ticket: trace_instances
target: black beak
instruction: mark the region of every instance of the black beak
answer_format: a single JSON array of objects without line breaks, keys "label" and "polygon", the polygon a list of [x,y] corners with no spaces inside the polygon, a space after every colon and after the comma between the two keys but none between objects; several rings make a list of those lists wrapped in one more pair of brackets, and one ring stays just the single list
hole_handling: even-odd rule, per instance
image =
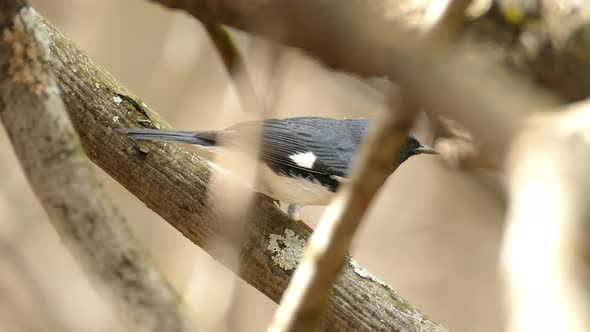
[{"label": "black beak", "polygon": [[438,153],[433,147],[426,145],[422,145],[412,150],[417,154],[438,154]]}]

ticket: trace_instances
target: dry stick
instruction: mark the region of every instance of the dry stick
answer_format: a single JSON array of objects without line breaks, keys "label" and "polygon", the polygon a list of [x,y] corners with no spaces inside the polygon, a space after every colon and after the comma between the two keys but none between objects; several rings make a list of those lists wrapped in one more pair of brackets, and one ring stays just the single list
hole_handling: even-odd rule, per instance
[{"label": "dry stick", "polygon": [[258,100],[249,72],[246,66],[245,60],[226,29],[219,24],[205,21],[203,23],[207,32],[219,54],[233,84],[243,111],[248,112],[263,111],[258,107],[252,105],[261,105]]},{"label": "dry stick", "polygon": [[[255,188],[256,175],[258,164],[254,153],[245,150],[242,144],[256,148],[259,144],[259,134],[249,135],[245,133],[220,142],[225,152],[215,156],[213,162],[225,171],[213,173],[210,179],[209,190],[210,196],[206,204],[214,211],[214,215],[211,219],[226,236],[218,239],[214,238],[206,245],[205,249],[225,261],[228,268],[235,271],[240,269],[241,245],[245,237],[244,233],[245,219],[252,213],[254,193],[250,188]],[[229,300],[225,308],[223,317],[214,329],[220,329],[219,323],[226,324],[233,324],[226,318],[231,317],[230,304],[234,300]],[[230,298],[237,296],[235,291],[236,281],[234,277],[229,284],[221,286]],[[210,306],[204,306],[210,310],[215,309]],[[197,270],[195,276],[199,275],[197,266]],[[205,299],[198,299],[202,301],[208,301]]]},{"label": "dry stick", "polygon": [[590,177],[587,172],[590,161],[590,103],[583,102],[560,110],[557,114],[533,119],[514,143],[507,166],[511,204],[507,218],[507,229],[502,250],[502,264],[508,283],[510,311],[509,328],[510,332],[557,331],[581,332],[590,330],[590,285],[589,264],[590,247],[588,239],[590,235],[590,206],[587,201],[590,196]]},{"label": "dry stick", "polygon": [[317,228],[311,236],[302,262],[298,267],[284,295],[269,331],[277,332],[286,331],[316,331],[320,325],[325,307],[330,297],[333,284],[346,261],[347,254],[354,235],[376,193],[388,177],[397,161],[399,153],[407,141],[407,133],[411,128],[414,117],[414,109],[399,97],[395,96],[397,104],[392,111],[386,113],[379,119],[371,130],[363,145],[352,170],[350,181],[344,184],[324,213]]},{"label": "dry stick", "polygon": [[472,0],[443,0],[441,1],[429,2],[426,8],[420,29],[431,40],[439,43],[445,43],[452,39],[457,39],[457,32],[465,21],[465,12],[468,6],[471,4]]},{"label": "dry stick", "polygon": [[[226,173],[213,173],[209,190],[217,193],[217,199],[211,200],[211,204],[219,211],[221,223],[227,227],[227,233],[235,233],[234,243],[241,243],[243,233],[244,217],[251,213],[251,203],[254,196],[250,188],[256,188],[259,169],[256,157],[260,142],[260,132],[254,132],[241,134],[222,143],[226,148],[223,155],[216,156],[214,162],[220,167],[234,175],[229,178]],[[228,73],[233,89],[236,93],[241,106],[241,110],[250,114],[248,120],[259,120],[270,116],[271,109],[264,107],[265,103],[257,96],[244,58],[227,31],[219,24],[208,22],[203,22],[207,32],[217,50]],[[210,248],[224,248],[225,255],[232,255],[235,263],[234,270],[239,268],[239,246],[232,245],[221,241],[216,241]],[[230,329],[232,325],[232,308],[229,308],[225,319]],[[237,303],[234,298],[239,295],[233,291],[233,303]],[[245,187],[243,183],[247,183],[250,187]],[[236,178],[243,180],[236,183]],[[277,64],[273,62],[273,69]],[[261,43],[255,40],[256,45]],[[235,111],[233,116],[229,115],[235,119]]]},{"label": "dry stick", "polygon": [[0,0],[0,27],[2,39],[0,49],[0,117],[31,186],[65,245],[79,262],[89,279],[97,285],[113,306],[117,314],[132,331],[190,331],[191,327],[178,296],[164,278],[153,266],[129,231],[124,221],[105,196],[83,151],[75,131],[65,111],[56,83],[49,70],[48,61],[48,37],[46,31],[36,20],[36,13],[23,2]]},{"label": "dry stick", "polygon": [[[202,247],[213,238],[227,238],[211,220],[212,212],[206,204],[210,167],[198,157],[177,145],[169,144],[145,144],[137,143],[114,132],[113,128],[135,126],[139,123],[148,126],[170,128],[164,120],[134,97],[125,101],[119,94],[132,95],[123,85],[92,61],[85,53],[46,22],[40,15],[35,16],[49,35],[50,56],[49,64],[55,76],[68,112],[78,132],[87,155],[100,167],[194,243]],[[301,222],[291,220],[268,199],[259,196],[253,207],[254,216],[247,217],[239,269],[233,271],[272,300],[278,302],[291,276],[293,267],[298,261],[303,245],[309,234],[307,227]],[[398,295],[387,285],[375,278],[354,261],[350,261],[336,283],[326,319],[325,329],[331,331],[424,331],[428,326],[431,331],[444,331]],[[212,256],[223,264],[229,263],[210,252]]]},{"label": "dry stick", "polygon": [[[211,201],[221,213],[223,222],[229,226],[228,230],[236,234],[235,243],[241,244],[242,230],[246,216],[251,214],[252,201],[254,197],[250,188],[256,188],[260,177],[259,163],[256,157],[260,146],[260,131],[249,133],[244,133],[222,143],[226,148],[223,155],[217,156],[214,161],[217,165],[241,179],[242,183],[236,182],[234,177],[228,177],[226,173],[214,173],[211,180],[210,191],[221,191],[218,199]],[[248,121],[259,120],[272,117],[273,107],[266,107],[266,103],[257,96],[245,60],[229,34],[221,25],[209,22],[202,22],[208,34],[221,57],[241,106],[242,111],[250,114]],[[231,304],[225,315],[226,328],[236,329],[234,320],[238,294],[234,289]],[[227,248],[231,250],[236,264],[239,262],[239,246],[228,247],[228,243],[217,242],[214,246]],[[277,75],[276,69],[279,65],[278,61],[271,61],[271,83]],[[280,58],[278,47],[273,46],[271,51],[276,52],[274,59]],[[254,47],[263,46],[259,40],[253,39]],[[243,186],[243,183],[248,183],[249,188]],[[268,84],[271,88],[275,88],[272,84]],[[235,119],[235,111],[233,116],[229,115]],[[234,269],[240,267],[236,265]]]},{"label": "dry stick", "polygon": [[[465,13],[472,0],[443,0],[429,2],[425,10],[420,28],[423,35],[423,39],[422,43],[427,45],[432,44],[442,48],[451,45],[458,40],[458,32],[465,21]],[[472,143],[472,140],[466,140],[454,130],[457,126],[450,125],[448,119],[430,115],[429,119],[434,141],[440,138],[447,138],[462,139],[462,142],[468,143]],[[465,152],[461,159],[467,159]],[[443,153],[443,157],[448,158],[448,154]]]},{"label": "dry stick", "polygon": [[[213,173],[208,190],[211,194],[207,202],[210,207],[216,211],[216,218],[212,221],[223,228],[223,233],[232,234],[233,241],[225,241],[221,239],[214,239],[207,244],[208,251],[214,251],[218,255],[223,255],[228,264],[232,265],[231,270],[239,269],[240,249],[243,235],[244,217],[250,213],[253,198],[253,193],[249,188],[255,187],[257,161],[236,143],[247,141],[246,146],[258,147],[259,135],[251,136],[242,135],[220,143],[224,148],[224,154],[213,156],[212,162],[226,171],[222,173]],[[229,92],[231,88],[236,92],[243,111],[260,115],[257,99],[243,58],[227,31],[220,25],[213,23],[205,23],[205,27],[226,68],[233,86],[228,87]],[[235,303],[236,291],[236,281],[234,277],[223,285],[223,292],[220,292],[218,301],[223,299],[221,308],[203,303],[199,304],[199,308],[203,308],[209,312],[202,316],[201,321],[207,322],[209,329],[220,329],[222,324],[231,324],[231,303]],[[201,281],[199,267],[196,265],[193,279],[189,285],[189,290]],[[207,301],[200,296],[189,296],[197,301]],[[211,286],[221,288],[220,281],[214,281]],[[227,177],[228,172],[233,175]],[[215,310],[219,311],[220,316]]]}]

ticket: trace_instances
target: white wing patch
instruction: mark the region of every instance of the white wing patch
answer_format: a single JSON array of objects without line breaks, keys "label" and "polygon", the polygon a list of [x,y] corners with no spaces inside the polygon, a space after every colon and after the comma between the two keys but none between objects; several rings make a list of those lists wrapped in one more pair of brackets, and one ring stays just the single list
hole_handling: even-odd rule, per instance
[{"label": "white wing patch", "polygon": [[311,169],[313,166],[317,158],[312,152],[303,152],[295,154],[294,154],[288,157],[296,164],[301,167],[303,167]]}]

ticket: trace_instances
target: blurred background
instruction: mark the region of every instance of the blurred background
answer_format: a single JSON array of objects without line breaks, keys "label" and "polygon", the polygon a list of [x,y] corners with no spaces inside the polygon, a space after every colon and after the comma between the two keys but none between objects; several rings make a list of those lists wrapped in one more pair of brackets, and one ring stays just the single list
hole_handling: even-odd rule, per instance
[{"label": "blurred background", "polygon": [[[353,254],[360,263],[433,319],[454,332],[496,332],[504,325],[498,261],[504,203],[498,192],[482,185],[479,176],[447,168],[434,156],[417,156],[403,164],[389,180],[374,204],[354,245]],[[169,10],[144,0],[30,0],[33,6],[94,59],[144,100],[179,130],[219,129],[246,119],[229,84],[226,71],[200,23],[183,13]],[[4,132],[0,130],[0,171],[4,175],[0,185],[0,331],[124,331],[122,324],[91,286],[52,228],[25,179]],[[197,319],[205,319],[211,331],[264,331],[277,306],[228,271],[191,243],[98,168],[105,189],[127,219],[132,229],[158,266],[181,293],[186,293]],[[272,117],[315,115],[338,117],[369,117],[385,107],[383,98],[377,91],[354,77],[329,70],[295,50],[278,49],[262,41],[236,32],[234,36],[245,56],[256,91],[265,104],[272,106]],[[308,224],[315,225],[324,208],[308,207],[302,210],[302,217]],[[223,316],[228,313],[233,317],[231,327],[224,323]]]}]

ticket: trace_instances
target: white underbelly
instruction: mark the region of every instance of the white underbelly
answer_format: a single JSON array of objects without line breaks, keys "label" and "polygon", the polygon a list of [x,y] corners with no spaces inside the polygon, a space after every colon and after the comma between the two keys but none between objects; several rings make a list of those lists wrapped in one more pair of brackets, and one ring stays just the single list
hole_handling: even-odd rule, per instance
[{"label": "white underbelly", "polygon": [[265,165],[261,165],[261,172],[260,177],[261,181],[255,189],[259,192],[282,202],[303,206],[312,205],[327,205],[335,194],[326,187],[317,182],[302,178],[296,178],[278,175]]},{"label": "white underbelly", "polygon": [[296,204],[300,206],[327,205],[335,194],[316,181],[311,181],[300,177],[296,178],[278,175],[263,163],[259,163],[260,169],[259,183],[256,183],[253,188],[249,184],[252,182],[240,178],[234,174],[220,167],[213,162],[209,161],[209,165],[216,170],[224,173],[224,176],[230,176],[246,185],[250,186],[253,190],[285,203],[290,204]]}]

